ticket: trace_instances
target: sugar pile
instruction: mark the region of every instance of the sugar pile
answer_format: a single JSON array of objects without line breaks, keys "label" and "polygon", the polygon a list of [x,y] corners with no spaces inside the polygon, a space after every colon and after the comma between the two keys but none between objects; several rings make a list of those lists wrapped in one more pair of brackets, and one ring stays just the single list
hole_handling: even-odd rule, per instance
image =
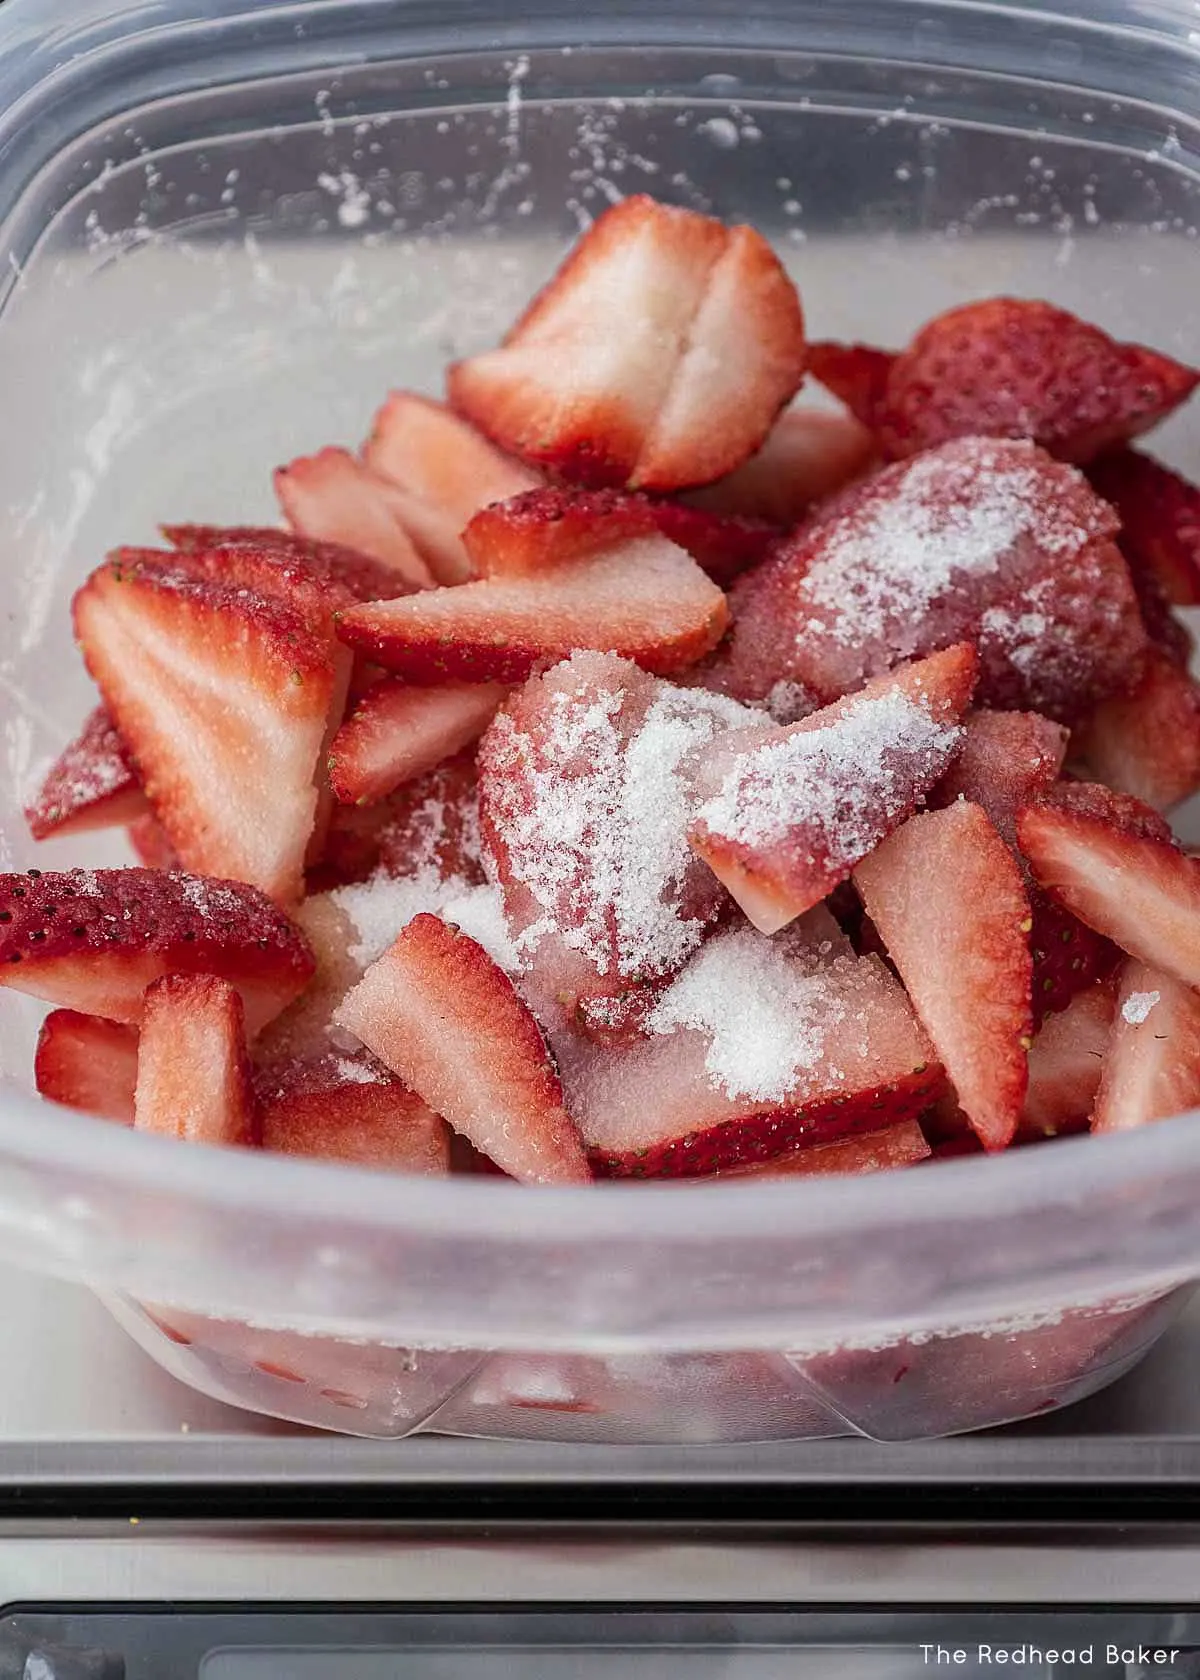
[{"label": "sugar pile", "polygon": [[1145,1022],[1155,1007],[1161,1000],[1161,993],[1156,990],[1149,992],[1131,993],[1123,1003],[1121,1012],[1124,1020],[1131,1025],[1139,1025]]}]

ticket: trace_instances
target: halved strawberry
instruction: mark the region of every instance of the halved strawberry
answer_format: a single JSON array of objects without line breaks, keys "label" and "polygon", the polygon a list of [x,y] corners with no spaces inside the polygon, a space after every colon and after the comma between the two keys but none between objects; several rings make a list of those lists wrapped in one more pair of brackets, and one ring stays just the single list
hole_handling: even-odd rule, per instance
[{"label": "halved strawberry", "polygon": [[847,698],[788,728],[765,724],[723,733],[700,755],[695,778],[698,802],[688,836],[691,847],[712,869],[760,932],[773,933],[826,897],[878,843],[910,816],[929,788],[943,776],[963,737],[957,726],[971,698],[978,664],[972,646],[965,644],[897,669]]},{"label": "halved strawberry", "polygon": [[1090,784],[1064,783],[1018,814],[1018,840],[1037,880],[1059,904],[1131,955],[1178,978],[1186,984],[1200,986],[1200,859],[1183,854],[1157,812],[1133,799]]},{"label": "halved strawberry", "polygon": [[[304,858],[316,824],[318,760],[345,674],[325,600],[315,585],[297,590],[292,603],[204,575],[204,555],[113,559],[98,569],[74,597],[75,630],[87,664],[137,765],[152,806],[185,866],[200,872],[243,879],[286,901],[300,896]],[[270,558],[230,549],[230,556],[266,575]]]},{"label": "halved strawberry", "polygon": [[759,450],[734,472],[708,486],[684,493],[685,504],[724,516],[762,520],[778,527],[792,528],[813,504],[840,490],[867,469],[876,455],[873,435],[853,416],[814,408],[794,407],[781,414]]},{"label": "halved strawberry", "polygon": [[191,1143],[249,1147],[257,1141],[256,1107],[246,1049],[242,997],[228,982],[211,974],[167,974],[148,986],[139,1040],[134,1123],[137,1129]]},{"label": "halved strawberry", "polygon": [[1116,1008],[1091,1124],[1093,1133],[1123,1132],[1200,1106],[1200,996],[1189,984],[1133,958],[1122,967]]},{"label": "halved strawberry", "polygon": [[294,531],[307,538],[346,546],[366,554],[398,573],[405,584],[415,589],[429,588],[435,581],[431,568],[397,510],[395,489],[343,449],[328,446],[312,456],[299,458],[276,470],[273,481],[280,506]]},{"label": "halved strawberry", "polygon": [[1030,910],[1020,870],[1005,841],[980,807],[962,800],[944,809],[914,816],[856,868],[854,879],[868,912],[881,935],[975,1131],[987,1149],[1002,1149],[1012,1140],[1023,1106],[1027,1080],[1026,1054],[1031,1036],[1031,962],[1028,939]]},{"label": "halved strawberry", "polygon": [[271,1151],[398,1172],[443,1176],[449,1169],[448,1131],[443,1122],[392,1073],[369,1055],[331,1052],[311,1059],[282,1061],[256,1073],[254,1084],[260,1108],[262,1147]]},{"label": "halved strawberry", "polygon": [[260,1028],[302,990],[314,972],[314,957],[303,935],[263,894],[241,883],[135,868],[0,875],[0,983],[48,1001],[119,1022],[139,1022],[145,988],[166,973],[207,973],[228,979],[242,991],[252,1032]]},{"label": "halved strawberry", "polygon": [[854,1175],[913,1166],[930,1158],[933,1153],[918,1121],[914,1119],[896,1124],[879,1131],[802,1148],[760,1163],[728,1169],[721,1177],[773,1179],[807,1176]]},{"label": "halved strawberry", "polygon": [[1029,939],[1033,966],[1033,1011],[1035,1028],[1048,1016],[1066,1009],[1077,994],[1110,976],[1122,956],[1117,947],[1029,881],[1028,886],[1032,923]]},{"label": "halved strawberry", "polygon": [[1167,657],[1155,651],[1148,654],[1141,680],[1131,695],[1116,697],[1101,704],[1074,736],[1075,749],[1098,779],[1118,791],[1135,797],[1163,812],[1200,791],[1200,686]]},{"label": "halved strawberry", "polygon": [[179,870],[180,860],[161,824],[150,810],[134,819],[127,828],[126,833],[130,844],[139,862],[149,868],[161,870]]},{"label": "halved strawberry", "polygon": [[447,683],[431,688],[414,687],[399,679],[385,679],[368,690],[337,733],[330,748],[329,767],[333,791],[342,803],[376,803],[404,782],[420,776],[480,737],[508,692],[502,684]]},{"label": "halved strawberry", "polygon": [[476,942],[432,915],[417,915],[343,1002],[336,1019],[453,1126],[513,1177],[536,1183],[586,1182],[590,1176],[578,1133],[563,1104],[561,1087],[537,1023],[507,978]]},{"label": "halved strawberry", "polygon": [[976,641],[981,663],[979,701],[988,706],[1035,710],[1066,722],[1136,682],[1146,639],[1127,568],[1113,542],[1115,517],[1078,472],[1023,441],[963,439],[891,467],[845,492],[735,584],[731,593],[732,633],[714,662],[717,682],[741,699],[762,699],[780,682],[798,682],[827,704],[901,661],[963,640]]},{"label": "halved strawberry", "polygon": [[961,798],[981,806],[1007,841],[1015,846],[1015,813],[1056,781],[1066,754],[1068,731],[1060,725],[1034,712],[1013,712],[978,709],[964,717],[961,746],[950,768],[928,796],[931,807],[944,807]]},{"label": "halved strawberry", "polygon": [[51,1101],[104,1118],[132,1125],[134,1117],[134,1093],[137,1079],[138,1033],[131,1027],[69,1009],[51,1010],[41,1025],[35,1055],[35,1084],[40,1094]]},{"label": "halved strawberry", "polygon": [[1033,1039],[1028,1055],[1028,1088],[1018,1134],[1024,1140],[1033,1140],[1086,1129],[1098,1088],[1115,1008],[1114,991],[1110,984],[1094,984],[1079,992],[1063,1010],[1048,1015]]},{"label": "halved strawberry", "polygon": [[873,432],[884,406],[890,375],[900,353],[861,343],[844,343],[836,341],[817,341],[809,345],[808,372],[821,384],[843,403],[855,419]]},{"label": "halved strawberry", "polygon": [[149,809],[134,765],[108,711],[101,705],[92,711],[78,736],[65,748],[46,775],[34,800],[24,810],[32,837],[39,840],[55,835],[75,834],[131,823]]},{"label": "halved strawberry", "polygon": [[364,463],[376,474],[441,510],[459,532],[481,508],[491,502],[505,500],[540,485],[541,475],[493,446],[483,435],[444,404],[408,391],[393,391],[376,414],[370,436],[362,452]]},{"label": "halved strawberry", "polygon": [[174,549],[187,553],[222,552],[232,548],[266,552],[307,571],[318,581],[328,584],[345,599],[366,601],[391,598],[412,592],[414,586],[392,567],[369,555],[340,543],[318,540],[274,527],[228,527],[186,524],[161,526],[162,534]]},{"label": "halved strawberry", "polygon": [[1156,578],[1169,604],[1177,606],[1200,605],[1200,489],[1149,455],[1135,449],[1123,447],[1103,452],[1088,466],[1088,476],[1098,493],[1114,506],[1121,519],[1121,545],[1133,572],[1147,572]]},{"label": "halved strawberry", "polygon": [[451,402],[503,449],[579,482],[667,490],[707,482],[731,471],[757,449],[804,374],[803,316],[794,288],[766,243],[749,228],[727,229],[711,219],[635,195],[601,216],[497,349],[453,365],[447,382]]},{"label": "halved strawberry", "polygon": [[931,320],[893,362],[874,424],[885,452],[894,458],[906,457],[959,436],[1029,437],[1061,459],[1082,462],[1149,429],[1187,399],[1200,379],[1199,372],[1145,346],[1118,342],[1098,328],[1044,301],[1001,297],[957,307]]},{"label": "halved strawberry", "polygon": [[520,683],[541,662],[562,658],[581,647],[621,653],[648,670],[664,674],[694,663],[717,644],[727,624],[726,598],[684,551],[657,534],[633,537],[535,575],[487,579],[394,601],[354,607],[341,616],[339,633],[347,643],[417,684],[452,680]]}]

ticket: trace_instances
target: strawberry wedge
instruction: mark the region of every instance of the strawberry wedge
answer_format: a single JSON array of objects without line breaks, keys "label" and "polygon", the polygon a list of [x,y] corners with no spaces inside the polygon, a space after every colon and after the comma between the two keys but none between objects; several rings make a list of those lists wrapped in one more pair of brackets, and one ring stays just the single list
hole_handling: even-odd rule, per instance
[{"label": "strawberry wedge", "polygon": [[395,489],[345,450],[329,446],[310,457],[299,458],[276,470],[274,481],[277,498],[288,523],[296,534],[325,543],[335,543],[357,550],[396,572],[406,585],[414,589],[429,588],[436,579],[413,534],[400,517]]},{"label": "strawberry wedge", "polygon": [[260,1110],[262,1147],[270,1151],[391,1171],[437,1176],[449,1171],[448,1131],[441,1119],[369,1054],[330,1053],[310,1059],[283,1061],[256,1073],[254,1082]]},{"label": "strawberry wedge", "polygon": [[1074,737],[1075,752],[1100,781],[1119,792],[1128,794],[1161,811],[1167,811],[1200,790],[1200,685],[1169,658],[1155,650],[1148,655],[1141,680],[1133,693],[1105,701]]},{"label": "strawberry wedge", "polygon": [[1002,1149],[1012,1140],[1023,1108],[1027,1082],[1026,1056],[1032,1031],[1029,904],[1018,866],[1003,838],[980,807],[961,800],[943,810],[916,815],[856,868],[854,879],[867,911],[880,934],[976,1134],[988,1150]]},{"label": "strawberry wedge", "polygon": [[104,1118],[131,1125],[134,1119],[134,1096],[137,1078],[138,1034],[132,1027],[68,1009],[51,1010],[41,1025],[35,1056],[35,1083],[40,1095],[57,1103]]},{"label": "strawberry wedge", "polygon": [[536,1020],[515,992],[511,982],[476,942],[433,915],[421,914],[411,920],[382,958],[371,966],[337,1012],[337,1022],[509,1175],[530,1183],[580,1183],[590,1176],[578,1133],[563,1105],[562,1090]]},{"label": "strawberry wedge", "polygon": [[816,341],[809,345],[809,373],[846,406],[850,413],[859,423],[873,432],[883,410],[891,371],[898,358],[898,353],[861,343],[847,344],[835,341]]},{"label": "strawberry wedge", "polygon": [[505,500],[540,486],[542,475],[494,447],[483,435],[444,404],[407,391],[392,392],[374,418],[371,434],[362,452],[364,464],[377,475],[442,512],[457,533],[465,527],[476,512],[489,503]]},{"label": "strawberry wedge", "polygon": [[1115,1009],[1115,996],[1111,984],[1095,984],[1076,994],[1064,1009],[1048,1016],[1035,1035],[1028,1055],[1028,1088],[1019,1130],[1020,1139],[1030,1141],[1086,1129],[1099,1087]]},{"label": "strawberry wedge", "polygon": [[1057,903],[1129,954],[1189,985],[1200,986],[1200,859],[1183,854],[1159,814],[1136,800],[1096,785],[1067,783],[1055,789],[1040,802],[1024,808],[1018,816],[1018,840],[1037,881]]},{"label": "strawberry wedge", "polygon": [[981,708],[964,717],[961,747],[948,771],[929,795],[929,804],[941,808],[961,799],[980,805],[1007,841],[1015,846],[1015,812],[1047,789],[1056,780],[1064,760],[1069,737],[1066,728],[1036,713],[995,711]]},{"label": "strawberry wedge", "polygon": [[1113,1023],[1091,1123],[1093,1133],[1123,1132],[1194,1109],[1200,1104],[1200,994],[1174,977],[1133,959],[1123,965]]},{"label": "strawberry wedge", "polygon": [[238,882],[213,880],[187,874],[136,868],[0,875],[0,983],[54,1004],[119,1022],[139,1022],[146,988],[165,973],[210,974],[229,980],[243,995],[250,1030],[254,1033],[296,997],[314,974],[314,956],[302,934],[263,894]]},{"label": "strawberry wedge", "polygon": [[1200,606],[1200,489],[1146,453],[1130,448],[1117,448],[1100,455],[1088,465],[1088,477],[1099,494],[1114,506],[1121,520],[1121,546],[1133,572],[1152,575],[1168,603],[1175,606]]},{"label": "strawberry wedge", "polygon": [[190,524],[161,526],[163,536],[177,550],[186,553],[226,552],[231,549],[265,552],[307,573],[339,594],[341,601],[386,599],[412,592],[414,587],[393,568],[366,554],[336,542],[320,541],[274,527],[230,527]]},{"label": "strawberry wedge", "polygon": [[785,529],[796,524],[815,503],[838,491],[866,470],[876,455],[872,434],[852,416],[814,408],[794,407],[782,413],[758,451],[734,472],[708,486],[684,493],[684,500],[689,506],[716,514],[760,520]]},{"label": "strawberry wedge", "polygon": [[76,834],[131,823],[149,809],[134,765],[109,713],[102,705],[91,712],[78,737],[65,748],[47,774],[34,800],[25,809],[26,820],[33,838],[40,840],[56,835]]},{"label": "strawberry wedge", "polygon": [[696,769],[698,806],[688,840],[760,931],[771,934],[824,899],[878,843],[909,817],[929,788],[943,776],[963,737],[958,724],[970,700],[976,673],[974,649],[965,643],[881,677],[854,695],[789,728],[762,725],[721,735],[705,752]]},{"label": "strawberry wedge", "polygon": [[342,802],[368,804],[380,801],[403,783],[424,774],[480,737],[508,692],[502,684],[447,683],[430,688],[412,686],[399,679],[385,679],[368,690],[333,739],[328,762],[335,796]]},{"label": "strawberry wedge", "polygon": [[242,1001],[236,989],[213,975],[169,974],[154,982],[147,991],[139,1042],[134,1124],[137,1129],[187,1142],[230,1147],[251,1147],[257,1140],[257,1116],[245,1040]]}]

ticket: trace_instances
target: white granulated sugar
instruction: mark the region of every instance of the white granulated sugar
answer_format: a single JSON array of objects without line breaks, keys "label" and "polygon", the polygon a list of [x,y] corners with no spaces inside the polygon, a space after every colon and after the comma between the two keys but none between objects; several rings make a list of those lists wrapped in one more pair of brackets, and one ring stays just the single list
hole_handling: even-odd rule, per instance
[{"label": "white granulated sugar", "polygon": [[1145,1022],[1155,1007],[1161,1000],[1161,993],[1156,990],[1149,992],[1131,993],[1122,1006],[1122,1017],[1128,1024],[1139,1025]]},{"label": "white granulated sugar", "polygon": [[772,686],[762,701],[763,707],[778,724],[785,725],[800,721],[817,709],[817,703],[809,690],[801,683],[786,679],[779,679]]},{"label": "white granulated sugar", "polygon": [[336,889],[330,895],[332,901],[349,919],[353,932],[348,954],[353,962],[365,968],[382,956],[402,930],[418,914],[429,913],[460,926],[463,932],[478,942],[499,966],[512,974],[520,964],[506,924],[499,889],[491,885],[476,885],[457,875],[444,876],[435,868],[427,865],[399,878],[381,872],[364,882]]},{"label": "white granulated sugar", "polygon": [[753,931],[741,929],[715,936],[704,946],[660,998],[646,1020],[647,1031],[658,1035],[691,1028],[709,1039],[704,1065],[712,1083],[731,1097],[760,1102],[783,1101],[801,1074],[823,1062],[827,1029],[842,1019],[845,1010],[826,972]]},{"label": "white granulated sugar", "polygon": [[101,889],[96,870],[90,869],[78,869],[72,872],[72,881],[81,896],[97,897],[101,895]]},{"label": "white granulated sugar", "polygon": [[718,793],[702,805],[697,814],[713,835],[751,846],[772,845],[802,827],[812,844],[835,863],[855,864],[885,836],[891,815],[909,803],[914,777],[932,781],[946,765],[963,732],[957,726],[940,724],[927,709],[898,688],[848,705],[839,717],[820,727],[801,730],[742,754],[734,762]]},{"label": "white granulated sugar", "polygon": [[505,918],[502,893],[494,884],[469,885],[459,883],[462,890],[456,894],[448,894],[444,899],[439,913],[445,920],[458,926],[462,932],[477,942],[500,968],[510,975],[516,975],[521,969],[521,960]]},{"label": "white granulated sugar", "polygon": [[363,1060],[347,1056],[337,1058],[335,1062],[335,1070],[339,1078],[346,1083],[355,1084],[388,1084],[390,1077],[386,1070],[372,1065]]}]

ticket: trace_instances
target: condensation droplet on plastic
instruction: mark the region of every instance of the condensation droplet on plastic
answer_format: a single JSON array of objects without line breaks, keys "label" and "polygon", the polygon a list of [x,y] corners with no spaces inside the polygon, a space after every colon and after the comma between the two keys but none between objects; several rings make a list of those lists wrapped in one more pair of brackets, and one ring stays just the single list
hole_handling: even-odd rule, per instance
[{"label": "condensation droplet on plastic", "polygon": [[699,88],[704,94],[728,97],[738,94],[741,90],[741,78],[727,73],[711,73],[700,79]]},{"label": "condensation droplet on plastic", "polygon": [[713,117],[700,124],[697,132],[703,134],[719,149],[733,149],[738,146],[740,137],[738,128],[731,119],[724,117]]}]

